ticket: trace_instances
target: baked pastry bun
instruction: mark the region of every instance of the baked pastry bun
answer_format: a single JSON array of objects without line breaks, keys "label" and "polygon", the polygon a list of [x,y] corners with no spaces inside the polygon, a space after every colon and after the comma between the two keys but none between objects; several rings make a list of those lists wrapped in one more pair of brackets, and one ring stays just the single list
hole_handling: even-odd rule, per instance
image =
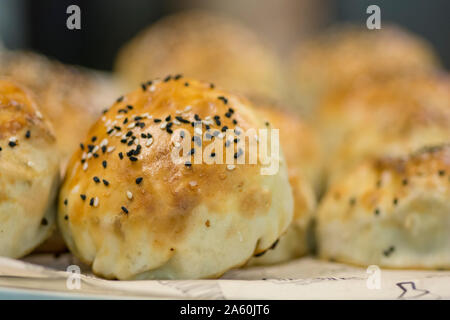
[{"label": "baked pastry bun", "polygon": [[319,126],[325,146],[332,156],[327,166],[331,180],[338,180],[339,175],[363,159],[378,156],[388,155],[392,156],[403,155],[410,153],[425,145],[431,145],[450,142],[450,81],[448,75],[417,75],[415,76],[400,77],[383,82],[374,82],[346,90],[337,91],[329,96],[319,110]]},{"label": "baked pastry bun", "polygon": [[128,83],[133,87],[148,79],[164,76],[168,74],[182,73],[186,76],[213,83],[227,89],[248,96],[262,96],[274,99],[282,99],[284,92],[282,69],[276,54],[259,39],[251,30],[234,20],[208,11],[194,10],[174,14],[164,18],[141,32],[120,50],[116,63],[116,72]]},{"label": "baked pastry bun", "polygon": [[72,154],[78,146],[80,134],[84,135],[101,114],[114,100],[120,87],[118,83],[106,74],[77,67],[65,65],[56,61],[48,59],[36,53],[8,51],[0,54],[0,75],[6,76],[29,88],[34,94],[44,116],[52,123],[57,140],[58,149],[61,155],[62,163],[61,171],[64,172],[64,167]]},{"label": "baked pastry bun", "polygon": [[9,80],[0,79],[0,255],[15,258],[24,256],[41,243],[50,235],[55,226],[55,199],[58,187],[59,175],[59,167],[58,154],[54,135],[49,124],[44,121],[33,100],[27,92]]},{"label": "baked pastry bun", "polygon": [[284,151],[288,169],[289,181],[291,185],[294,199],[294,214],[293,221],[287,232],[282,236],[277,244],[272,249],[260,254],[249,262],[249,265],[253,265],[272,264],[287,261],[307,254],[308,250],[308,243],[309,227],[312,221],[313,215],[316,208],[317,196],[319,192],[321,184],[321,152],[318,138],[314,131],[301,118],[289,111],[284,110],[279,107],[275,106],[264,105],[259,107],[258,111],[260,112],[264,121],[268,124],[270,128],[279,130],[280,138],[280,142]]},{"label": "baked pastry bun", "polygon": [[[58,218],[60,229],[70,250],[84,262],[91,265],[94,273],[106,278],[129,279],[191,279],[217,277],[231,268],[245,264],[251,257],[270,248],[287,229],[292,220],[293,200],[284,159],[281,153],[275,160],[280,169],[269,174],[262,174],[262,161],[250,162],[250,148],[241,148],[239,143],[257,138],[253,135],[243,135],[251,129],[265,129],[265,124],[247,101],[220,89],[212,88],[210,84],[175,76],[162,80],[146,82],[138,89],[120,98],[90,130],[80,149],[72,156],[60,194]],[[229,151],[232,162],[246,160],[244,164],[231,164],[224,159]],[[275,142],[270,140],[269,151]]]},{"label": "baked pastry bun", "polygon": [[450,195],[450,144],[440,146],[424,148],[407,157],[401,158],[386,158],[365,162],[343,179],[332,186],[319,207],[317,221],[317,233],[320,258],[361,265],[377,265],[382,267],[403,268],[450,269],[450,219],[449,215]]},{"label": "baked pastry bun", "polygon": [[385,26],[380,30],[370,30],[348,25],[346,26],[336,27],[313,39],[308,42],[300,44],[294,51],[290,67],[293,97],[299,107],[306,113],[311,113],[324,95],[331,90],[367,80],[383,81],[404,74],[426,73],[436,70],[439,66],[438,59],[430,45],[426,41],[395,26]]}]

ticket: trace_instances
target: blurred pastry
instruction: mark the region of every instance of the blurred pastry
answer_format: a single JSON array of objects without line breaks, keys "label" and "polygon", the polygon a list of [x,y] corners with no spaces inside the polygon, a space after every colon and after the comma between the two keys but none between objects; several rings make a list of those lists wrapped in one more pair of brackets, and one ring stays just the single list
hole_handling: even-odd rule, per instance
[{"label": "blurred pastry", "polygon": [[31,96],[19,86],[8,80],[0,79],[0,256],[18,258],[27,254],[49,237],[55,226],[55,198],[57,193],[59,177],[59,162],[56,142],[50,124],[44,121],[42,116]]},{"label": "blurred pastry", "polygon": [[293,192],[294,200],[294,216],[293,221],[286,234],[282,236],[277,244],[273,249],[261,254],[250,261],[249,265],[255,265],[272,264],[287,261],[307,254],[309,250],[308,245],[309,228],[316,208],[317,197],[321,188],[321,152],[318,138],[313,129],[306,124],[301,118],[289,111],[284,110],[276,106],[264,105],[266,106],[259,106],[259,110],[269,129],[279,129],[280,141],[282,146],[287,164],[289,179]]},{"label": "blurred pastry", "polygon": [[292,96],[297,105],[304,113],[311,114],[324,95],[332,90],[368,80],[383,81],[399,75],[425,73],[436,70],[439,66],[438,59],[430,45],[423,39],[406,31],[394,26],[385,26],[380,30],[369,30],[353,26],[336,27],[313,39],[308,42],[300,44],[294,51],[290,68],[292,83]]},{"label": "blurred pastry", "polygon": [[365,162],[332,186],[326,195],[318,210],[317,231],[320,258],[360,265],[377,265],[381,267],[402,268],[450,269],[450,207],[450,144],[438,146],[424,148],[407,157],[397,158],[384,158]]},{"label": "blurred pastry", "polygon": [[318,111],[318,123],[326,148],[330,155],[327,169],[331,180],[338,180],[340,175],[363,159],[378,156],[389,155],[394,156],[407,154],[423,146],[450,142],[450,78],[446,75],[418,75],[412,76],[399,77],[382,82],[374,82],[351,89],[339,90],[328,96]]},{"label": "blurred pastry", "polygon": [[[262,174],[263,165],[259,157],[251,164],[251,148],[242,149],[239,144],[249,139],[256,145],[262,144],[253,134],[247,134],[247,130],[265,128],[264,122],[246,100],[205,83],[176,76],[168,76],[162,81],[150,81],[142,84],[140,88],[120,98],[90,130],[82,145],[71,159],[60,195],[58,218],[60,229],[70,250],[84,262],[91,265],[94,273],[106,278],[129,279],[192,279],[217,277],[231,268],[245,264],[252,256],[270,248],[287,229],[292,220],[293,200],[285,163],[282,153],[274,158],[280,169],[269,174]],[[233,164],[223,160],[228,152]],[[276,141],[269,140],[269,151]]]},{"label": "blurred pastry", "polygon": [[127,83],[133,87],[146,80],[164,76],[170,74],[179,73],[205,81],[210,82],[248,97],[255,96],[262,96],[274,99],[282,99],[284,92],[283,77],[280,64],[275,54],[250,30],[236,21],[211,12],[194,10],[178,13],[164,18],[141,32],[121,49],[116,62],[116,69],[118,73]]},{"label": "blurred pastry", "polygon": [[108,107],[119,93],[119,85],[106,74],[66,65],[34,53],[7,51],[0,54],[0,76],[7,76],[24,85],[34,93],[42,112],[50,121],[54,127],[58,146],[62,159],[62,173],[68,159],[79,145],[79,136],[85,134],[89,128],[101,114],[102,110]]}]

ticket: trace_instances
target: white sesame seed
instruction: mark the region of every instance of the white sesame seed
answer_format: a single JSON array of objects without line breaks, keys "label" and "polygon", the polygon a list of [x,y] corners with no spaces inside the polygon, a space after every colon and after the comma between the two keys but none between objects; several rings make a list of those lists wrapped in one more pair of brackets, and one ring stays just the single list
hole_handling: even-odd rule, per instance
[{"label": "white sesame seed", "polygon": [[150,92],[154,92],[156,88],[154,87],[156,86],[151,85],[153,86],[150,86],[149,90]]},{"label": "white sesame seed", "polygon": [[36,114],[39,119],[42,119],[43,117],[41,113],[42,112],[36,111]]},{"label": "white sesame seed", "polygon": [[120,131],[119,133],[118,131],[115,135],[116,137],[120,137],[121,135]]},{"label": "white sesame seed", "polygon": [[123,118],[123,115],[115,115],[117,116],[114,118],[119,119]]},{"label": "white sesame seed", "polygon": [[110,153],[115,150],[115,146],[111,146],[107,148],[107,152]]},{"label": "white sesame seed", "polygon": [[90,151],[87,155],[87,159],[91,159],[92,158],[92,154]]},{"label": "white sesame seed", "polygon": [[137,137],[134,141],[135,146],[136,145],[139,145],[139,140]]},{"label": "white sesame seed", "polygon": [[95,146],[92,151],[92,153],[95,153],[99,150],[99,146]]},{"label": "white sesame seed", "polygon": [[35,164],[31,161],[28,161],[27,164],[29,167],[33,167],[34,165]]},{"label": "white sesame seed", "polygon": [[131,129],[135,127],[136,124],[134,122],[130,124],[126,127],[130,129]]},{"label": "white sesame seed", "polygon": [[15,137],[11,137],[9,140],[9,142],[13,142],[13,143],[17,142],[17,138]]},{"label": "white sesame seed", "polygon": [[165,129],[167,125],[167,122],[165,122],[161,124],[160,127],[161,129]]},{"label": "white sesame seed", "polygon": [[100,146],[101,147],[108,145],[108,139],[104,138],[106,139],[104,139],[101,141]]},{"label": "white sesame seed", "polygon": [[173,122],[175,125],[180,125],[181,123],[176,119],[174,119]]},{"label": "white sesame seed", "polygon": [[193,186],[197,186],[197,182],[195,181],[191,181],[189,182],[190,186],[195,187]]},{"label": "white sesame seed", "polygon": [[99,199],[100,198],[96,197],[95,196],[93,206],[96,207],[98,207],[99,203]]},{"label": "white sesame seed", "polygon": [[176,110],[175,113],[177,114],[181,114],[183,112],[179,110]]},{"label": "white sesame seed", "polygon": [[87,156],[86,152],[83,152],[82,155],[81,159],[84,160],[85,160]]},{"label": "white sesame seed", "polygon": [[221,131],[218,135],[219,140],[220,139],[223,139],[224,137],[224,135]]},{"label": "white sesame seed", "polygon": [[148,139],[146,143],[146,147],[152,146],[151,145],[153,142],[153,138],[149,138],[151,139]]},{"label": "white sesame seed", "polygon": [[228,166],[227,164],[227,169],[231,171],[235,169],[235,165],[229,164]]},{"label": "white sesame seed", "polygon": [[85,172],[88,168],[88,164],[86,161],[83,165],[83,169]]},{"label": "white sesame seed", "polygon": [[175,141],[174,144],[175,147],[179,148],[181,145],[180,143]]},{"label": "white sesame seed", "polygon": [[106,117],[104,116],[103,115],[101,119],[104,123],[106,121]]},{"label": "white sesame seed", "polygon": [[127,191],[127,197],[130,201],[133,197],[133,194],[129,191]]},{"label": "white sesame seed", "polygon": [[190,106],[186,106],[184,110],[186,112],[191,110],[193,108]]},{"label": "white sesame seed", "polygon": [[202,130],[199,128],[197,126],[194,130],[195,133],[199,135],[203,134],[202,133]]}]

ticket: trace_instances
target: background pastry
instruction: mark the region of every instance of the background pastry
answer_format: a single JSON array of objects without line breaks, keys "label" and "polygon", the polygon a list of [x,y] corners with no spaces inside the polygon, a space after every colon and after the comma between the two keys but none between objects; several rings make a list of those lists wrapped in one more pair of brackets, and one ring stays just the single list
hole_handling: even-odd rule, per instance
[{"label": "background pastry", "polygon": [[187,76],[210,82],[225,88],[249,96],[261,96],[276,99],[281,99],[285,91],[281,66],[276,56],[252,31],[235,21],[220,15],[204,11],[193,10],[175,14],[162,19],[140,33],[121,49],[116,62],[116,70],[126,83],[134,87],[140,83],[149,79],[160,77],[170,74],[181,73]]},{"label": "background pastry", "polygon": [[291,64],[289,65],[292,82],[292,96],[299,109],[309,115],[324,96],[332,90],[368,80],[383,81],[390,78],[406,74],[427,73],[435,70],[439,67],[438,59],[430,46],[426,41],[395,26],[385,26],[380,30],[370,30],[348,25],[332,29],[306,43],[300,44],[294,51]]},{"label": "background pastry", "polygon": [[386,158],[365,162],[333,186],[326,195],[318,210],[317,229],[320,258],[361,265],[377,265],[381,267],[446,269],[450,268],[449,208],[450,200],[450,145],[425,148],[405,158]]},{"label": "background pastry", "polygon": [[16,258],[22,257],[43,242],[51,233],[55,226],[55,199],[57,191],[59,178],[59,161],[55,138],[49,124],[44,121],[33,100],[27,92],[17,85],[7,80],[1,79],[0,84],[0,256],[4,256]]},{"label": "background pastry", "polygon": [[259,106],[258,111],[262,114],[262,118],[266,121],[270,129],[278,129],[280,136],[280,142],[283,148],[288,169],[289,180],[292,188],[294,200],[294,214],[293,221],[287,232],[282,236],[277,244],[274,248],[255,258],[250,261],[250,265],[278,263],[299,257],[306,254],[309,250],[308,243],[309,228],[316,208],[317,198],[321,188],[321,180],[322,163],[320,146],[316,132],[300,118],[291,112],[272,105]]},{"label": "background pastry", "polygon": [[[231,150],[231,156],[239,161],[249,158],[249,148],[234,147],[234,141],[246,141],[244,134],[247,129],[265,128],[265,124],[248,102],[225,91],[213,88],[209,84],[170,75],[162,81],[149,81],[133,92],[120,98],[91,129],[82,146],[72,157],[60,194],[59,211],[59,226],[70,250],[83,261],[92,265],[94,273],[107,278],[130,279],[193,279],[219,276],[227,270],[245,264],[252,256],[270,248],[286,230],[292,220],[293,200],[283,156],[279,155],[279,171],[272,175],[261,175],[262,164],[214,164],[214,159],[223,159],[227,150]],[[187,145],[188,155],[174,162],[172,155],[177,154]],[[217,142],[220,148],[211,148],[212,142]],[[225,150],[222,157],[219,152],[224,145]],[[197,164],[196,156],[204,160]],[[230,138],[228,129],[234,133]]]},{"label": "background pastry", "polygon": [[62,173],[68,159],[79,145],[79,136],[86,133],[89,128],[101,114],[101,112],[113,102],[116,95],[120,93],[120,86],[111,77],[106,74],[77,67],[69,66],[33,53],[7,51],[0,53],[0,75],[6,76],[29,88],[35,95],[43,114],[48,118],[54,127],[58,148],[62,158]]},{"label": "background pastry", "polygon": [[376,156],[391,155],[405,155],[423,146],[450,142],[450,82],[447,74],[439,75],[420,75],[400,77],[382,82],[377,81],[347,89],[336,91],[328,96],[318,110],[318,121],[323,140],[330,155],[327,170],[331,180],[338,180],[340,175],[363,159]]}]

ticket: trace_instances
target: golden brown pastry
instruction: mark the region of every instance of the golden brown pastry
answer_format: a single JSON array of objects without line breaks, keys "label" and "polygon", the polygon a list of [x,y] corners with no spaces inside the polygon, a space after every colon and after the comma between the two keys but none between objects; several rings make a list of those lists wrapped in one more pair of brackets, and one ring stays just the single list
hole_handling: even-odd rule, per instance
[{"label": "golden brown pastry", "polygon": [[64,65],[58,62],[33,53],[8,51],[0,54],[0,75],[9,77],[29,88],[35,95],[42,112],[51,122],[55,130],[58,148],[62,157],[62,173],[68,159],[79,145],[79,137],[87,132],[89,128],[101,114],[102,110],[106,109],[120,92],[117,92],[119,87],[111,78],[98,72],[90,71],[81,68]]},{"label": "golden brown pastry", "polygon": [[59,161],[55,138],[49,124],[45,122],[35,103],[28,93],[17,85],[7,80],[0,79],[0,256],[18,258],[24,256],[41,243],[50,235],[55,226],[55,199],[58,187],[59,175]]},{"label": "golden brown pastry", "polygon": [[[252,165],[249,160],[242,164],[217,164],[229,152],[233,161],[250,159],[250,148],[240,148],[238,143],[249,139],[261,146],[261,141],[251,134],[247,136],[247,129],[266,129],[265,124],[248,102],[222,90],[213,88],[209,84],[176,76],[144,83],[142,87],[120,98],[90,130],[80,149],[73,155],[60,193],[59,212],[59,226],[70,250],[83,261],[91,265],[94,273],[106,278],[129,279],[191,279],[217,277],[231,268],[245,264],[251,257],[271,247],[286,230],[292,219],[293,201],[283,154],[274,158],[280,169],[272,174],[262,174],[262,160]],[[276,141],[269,140],[269,151]],[[181,150],[188,151],[178,159]]]},{"label": "golden brown pastry", "polygon": [[121,77],[133,87],[148,79],[163,77],[167,74],[181,73],[187,76],[210,82],[230,90],[249,96],[262,96],[280,100],[284,93],[283,78],[279,61],[276,56],[251,30],[231,19],[206,11],[193,10],[174,14],[162,19],[140,33],[121,49],[116,62],[116,70]]},{"label": "golden brown pastry", "polygon": [[318,210],[317,229],[320,258],[361,265],[377,265],[381,267],[404,268],[450,269],[450,144],[425,148],[407,157],[399,158],[384,158],[365,162],[334,185],[328,192]]},{"label": "golden brown pastry", "polygon": [[319,127],[323,135],[323,140],[330,155],[327,167],[332,180],[338,180],[340,175],[363,159],[376,156],[391,155],[405,155],[423,146],[450,142],[450,82],[447,75],[418,75],[393,79],[383,82],[375,82],[349,90],[340,90],[329,96],[319,110]]},{"label": "golden brown pastry", "polygon": [[312,220],[314,212],[316,208],[317,196],[321,186],[321,151],[317,136],[311,127],[310,127],[296,115],[279,107],[266,105],[265,107],[259,106],[258,110],[271,129],[279,129],[280,138],[288,168],[289,180],[293,191],[294,201],[294,216],[293,221],[286,234],[282,236],[273,250],[269,250],[251,260],[249,264],[253,265],[272,264],[286,261],[307,254],[308,250],[308,228]]},{"label": "golden brown pastry", "polygon": [[395,26],[385,26],[380,30],[368,30],[353,26],[343,26],[332,29],[304,44],[300,44],[294,52],[290,66],[293,96],[298,106],[306,113],[311,113],[322,98],[331,90],[369,80],[383,81],[404,74],[428,73],[437,69],[439,64],[436,56],[431,47],[426,41]]}]

